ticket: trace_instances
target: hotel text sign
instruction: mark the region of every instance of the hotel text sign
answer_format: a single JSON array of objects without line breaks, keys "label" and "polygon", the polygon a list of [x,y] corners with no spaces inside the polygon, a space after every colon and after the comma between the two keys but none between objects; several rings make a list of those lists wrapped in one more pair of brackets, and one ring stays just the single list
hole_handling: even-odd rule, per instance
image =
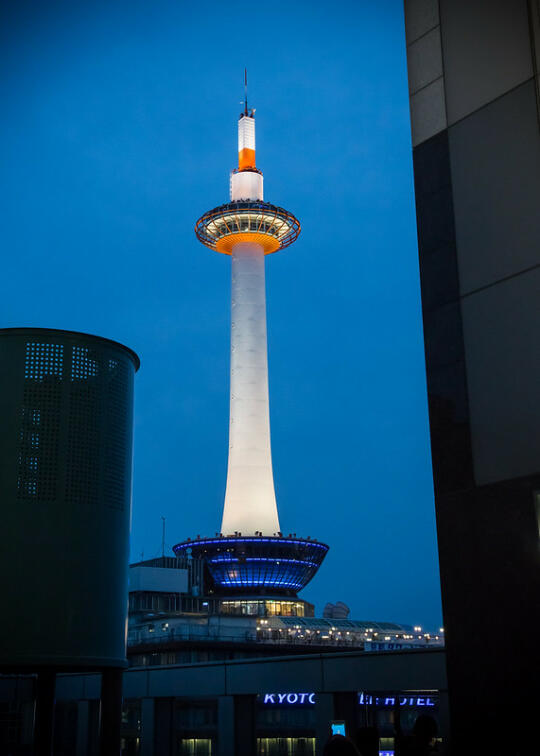
[{"label": "hotel text sign", "polygon": [[[376,696],[361,692],[358,695],[358,701],[359,705],[374,705],[381,708],[394,707],[399,704],[400,707],[416,708],[429,707],[435,707],[438,703],[437,697],[432,695],[421,695],[415,694],[403,695],[399,695],[396,701],[396,696]],[[283,693],[267,693],[262,696],[264,705],[313,705],[316,701],[316,694],[313,692],[287,692]]]}]

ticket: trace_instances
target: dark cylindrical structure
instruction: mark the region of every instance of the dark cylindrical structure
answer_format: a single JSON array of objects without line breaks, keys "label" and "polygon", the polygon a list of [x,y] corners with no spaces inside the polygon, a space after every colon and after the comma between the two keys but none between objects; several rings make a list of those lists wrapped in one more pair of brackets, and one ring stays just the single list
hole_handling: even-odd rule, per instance
[{"label": "dark cylindrical structure", "polygon": [[2,504],[2,526],[0,532],[0,593],[4,610],[0,630],[0,668],[17,670],[50,667],[60,669],[120,667],[125,664],[128,553],[131,500],[133,382],[140,361],[135,353],[116,342],[90,335],[49,329],[24,328],[0,330],[0,500]]}]

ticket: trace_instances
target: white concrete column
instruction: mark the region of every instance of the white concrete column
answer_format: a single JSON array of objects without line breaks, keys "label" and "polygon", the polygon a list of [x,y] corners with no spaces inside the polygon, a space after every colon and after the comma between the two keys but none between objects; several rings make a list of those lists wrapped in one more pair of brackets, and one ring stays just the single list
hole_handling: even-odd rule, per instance
[{"label": "white concrete column", "polygon": [[229,456],[226,494],[221,532],[226,535],[239,531],[244,535],[253,535],[257,530],[268,536],[280,530],[274,488],[271,455],[269,411],[264,251],[260,245],[240,242],[232,250],[231,373]]}]

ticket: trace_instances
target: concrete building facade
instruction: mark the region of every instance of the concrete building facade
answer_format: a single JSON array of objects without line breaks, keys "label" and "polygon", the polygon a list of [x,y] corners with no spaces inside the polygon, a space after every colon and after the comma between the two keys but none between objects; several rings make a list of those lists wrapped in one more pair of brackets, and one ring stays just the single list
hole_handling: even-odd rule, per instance
[{"label": "concrete building facade", "polygon": [[[361,745],[363,756],[378,756],[379,750],[393,751],[394,722],[399,718],[406,733],[419,712],[428,712],[437,719],[443,744],[447,741],[447,701],[444,650],[370,654],[356,653],[336,653],[171,666],[151,669],[131,668],[124,673],[123,688],[122,754],[143,756],[251,756],[255,754],[299,756],[319,756],[329,735],[331,721],[344,721],[348,734]],[[67,675],[59,677],[56,692],[55,756],[98,756],[100,675]],[[7,699],[12,707],[14,726],[20,727],[29,749],[19,748],[18,753],[31,753],[31,732],[28,722],[33,700],[33,681],[29,678],[0,679],[0,705]]]}]

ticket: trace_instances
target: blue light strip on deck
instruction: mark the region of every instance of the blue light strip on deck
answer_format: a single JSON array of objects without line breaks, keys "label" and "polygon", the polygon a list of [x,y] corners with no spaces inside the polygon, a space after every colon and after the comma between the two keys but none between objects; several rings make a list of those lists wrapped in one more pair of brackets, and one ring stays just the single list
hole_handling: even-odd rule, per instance
[{"label": "blue light strip on deck", "polygon": [[[261,562],[274,563],[278,565],[282,563],[287,564],[306,565],[314,567],[318,567],[318,563],[303,560],[299,560],[287,558],[273,557],[244,557],[241,562]],[[238,563],[239,561],[239,557],[234,557],[224,556],[222,557],[217,557],[209,559],[208,561],[213,564]]]},{"label": "blue light strip on deck", "polygon": [[305,540],[282,538],[247,537],[235,538],[225,537],[218,539],[198,539],[177,544],[174,548],[175,551],[190,547],[195,547],[204,545],[217,544],[223,546],[235,543],[270,543],[277,545],[299,544],[303,546],[319,548],[326,551],[330,548],[325,544],[309,540]]}]

